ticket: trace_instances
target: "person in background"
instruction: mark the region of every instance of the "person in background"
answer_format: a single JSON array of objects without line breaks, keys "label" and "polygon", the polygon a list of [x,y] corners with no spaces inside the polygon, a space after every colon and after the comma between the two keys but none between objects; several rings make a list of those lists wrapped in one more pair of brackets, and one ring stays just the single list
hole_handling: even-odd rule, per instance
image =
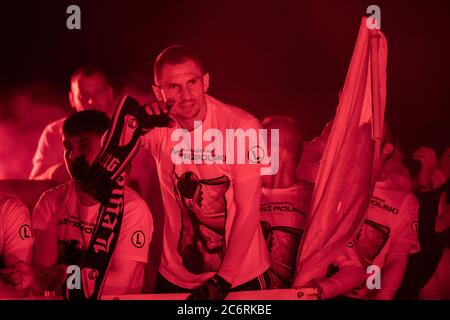
[{"label": "person in background", "polygon": [[[278,152],[279,156],[279,168],[277,174],[263,176],[263,181],[260,209],[261,207],[261,223],[268,248],[271,262],[271,273],[270,289],[289,288],[295,268],[296,258],[311,200],[313,188],[313,183],[306,181],[298,181],[296,175],[296,166],[302,156],[303,142],[301,132],[295,120],[286,116],[269,116],[264,119],[261,126],[268,131],[268,140],[273,138],[274,130],[278,130],[279,140]],[[277,151],[268,149],[267,152],[273,155]],[[267,146],[271,145],[269,140]]]},{"label": "person in background", "polygon": [[[366,299],[389,300],[393,298],[402,281],[406,268],[409,255],[420,250],[417,235],[418,223],[417,219],[418,211],[418,203],[413,193],[399,186],[386,176],[384,168],[389,159],[394,153],[395,144],[388,126],[385,125],[384,138],[380,160],[382,165],[377,174],[377,179],[364,222],[356,238],[348,243],[347,248],[344,247],[330,267],[326,279],[314,280],[309,287],[318,287],[319,297],[325,299],[337,297],[348,299]],[[366,271],[369,266],[377,266],[381,273],[381,287],[372,289],[366,287]]]},{"label": "person in background", "polygon": [[[94,67],[85,66],[74,72],[70,80],[70,90],[68,94],[69,101],[72,108],[77,111],[87,110],[91,109],[106,112],[110,117],[113,111],[114,93],[112,87],[104,74],[98,69]],[[67,182],[71,177],[65,168],[64,163],[64,152],[62,144],[62,128],[65,117],[51,123],[44,129],[40,137],[33,159],[33,165],[32,170],[29,176],[30,180],[43,180],[48,179],[53,180],[59,183]]]},{"label": "person in background", "polygon": [[416,195],[419,201],[419,240],[422,251],[410,257],[404,281],[397,294],[396,299],[450,299],[450,278],[448,274],[450,263],[449,237],[450,231],[449,195],[450,181],[450,146],[436,148],[437,154],[433,148],[422,146],[413,152],[411,158],[419,163],[419,170],[415,180]]}]

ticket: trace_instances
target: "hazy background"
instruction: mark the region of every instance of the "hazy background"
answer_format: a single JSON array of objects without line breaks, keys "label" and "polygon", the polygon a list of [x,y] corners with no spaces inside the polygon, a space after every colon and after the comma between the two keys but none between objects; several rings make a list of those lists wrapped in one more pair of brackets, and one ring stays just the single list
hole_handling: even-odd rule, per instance
[{"label": "hazy background", "polygon": [[[168,45],[178,43],[188,44],[200,51],[208,65],[211,77],[210,93],[220,99],[243,107],[259,117],[274,113],[284,113],[298,119],[308,140],[321,132],[324,124],[334,116],[338,92],[343,84],[355,42],[361,17],[370,3],[380,5],[382,29],[389,43],[387,112],[406,149],[428,140],[449,141],[450,61],[449,39],[450,1],[266,1],[181,1],[134,1],[72,0],[38,1],[9,1],[0,5],[0,178],[26,178],[31,168],[31,161],[40,133],[47,123],[71,112],[66,97],[69,75],[82,64],[94,64],[105,70],[117,90],[130,87],[145,93],[152,85],[152,64],[156,54]],[[76,3],[81,9],[81,30],[67,30],[66,25],[66,7]]]}]

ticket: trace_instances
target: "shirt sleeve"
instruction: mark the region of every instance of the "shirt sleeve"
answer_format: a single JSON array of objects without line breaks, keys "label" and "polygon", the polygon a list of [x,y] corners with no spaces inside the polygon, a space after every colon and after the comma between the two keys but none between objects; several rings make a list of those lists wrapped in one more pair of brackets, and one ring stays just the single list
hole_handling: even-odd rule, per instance
[{"label": "shirt sleeve", "polygon": [[138,195],[133,195],[133,199],[131,201],[126,198],[124,213],[121,229],[117,244],[114,253],[113,259],[128,259],[134,261],[147,263],[148,259],[148,253],[153,231],[153,222],[150,210],[142,199],[138,198],[134,198]]},{"label": "shirt sleeve", "polygon": [[63,158],[63,154],[59,154],[62,149],[62,139],[61,132],[59,132],[59,126],[53,125],[48,125],[41,134],[35,154],[33,158],[33,167],[29,179],[35,179],[39,176],[43,174],[48,168],[57,164],[62,163]]},{"label": "shirt sleeve", "polygon": [[32,233],[30,217],[29,211],[21,201],[15,197],[11,197],[11,199],[7,200],[3,208],[3,215],[5,218],[1,227],[4,231],[2,249],[5,259],[6,265],[11,265],[20,260],[29,263],[31,262],[33,243],[34,245],[34,238]]},{"label": "shirt sleeve", "polygon": [[41,230],[57,232],[57,226],[54,220],[53,213],[53,207],[49,198],[49,195],[46,191],[41,197],[37,203],[33,211],[32,218],[32,226],[34,230]]},{"label": "shirt sleeve", "polygon": [[405,253],[410,254],[415,253],[420,251],[420,245],[418,239],[418,216],[419,204],[415,196],[411,193],[405,197],[405,199],[402,204],[401,211],[399,212],[403,212],[403,218],[399,224],[397,229],[393,235],[391,246],[393,248],[408,250],[410,250]]},{"label": "shirt sleeve", "polygon": [[[261,167],[270,164],[269,161],[268,153],[265,142],[260,139],[259,134],[260,125],[256,119],[253,119],[248,121],[242,122],[239,126],[238,130],[242,129],[241,133],[246,134],[246,132],[257,132],[253,144],[246,140],[243,156],[239,148],[243,148],[237,143],[234,144],[234,148],[235,164],[232,165],[232,171],[233,181],[237,183],[243,183],[249,180],[257,180],[261,174]],[[244,160],[244,163],[240,163],[240,160]],[[236,129],[236,136],[238,131]]]}]

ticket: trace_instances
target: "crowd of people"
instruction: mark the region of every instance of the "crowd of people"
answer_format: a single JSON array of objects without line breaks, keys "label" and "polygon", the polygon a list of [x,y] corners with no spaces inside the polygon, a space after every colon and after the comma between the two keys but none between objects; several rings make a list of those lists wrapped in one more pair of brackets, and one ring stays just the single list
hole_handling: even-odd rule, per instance
[{"label": "crowd of people", "polygon": [[[329,122],[321,135],[311,141],[304,141],[301,129],[295,119],[284,115],[270,115],[260,121],[245,110],[222,102],[207,94],[210,79],[201,59],[186,46],[170,46],[159,54],[154,65],[154,101],[142,107],[148,115],[168,114],[173,120],[169,127],[155,127],[143,136],[139,154],[126,169],[122,220],[120,230],[102,288],[102,295],[136,294],[143,292],[144,275],[152,248],[150,244],[158,229],[153,216],[163,216],[161,256],[152,293],[189,293],[189,299],[223,299],[231,292],[239,291],[296,288],[296,264],[309,214],[317,173],[334,122]],[[315,279],[306,287],[313,288],[316,299],[450,299],[450,181],[450,146],[441,142],[441,148],[420,147],[410,155],[403,155],[399,142],[386,124],[379,158],[382,164],[358,235],[341,248],[323,279]],[[43,193],[31,213],[16,195],[0,193],[0,297],[38,297],[50,294],[63,295],[68,266],[81,264],[96,229],[101,204],[84,189],[80,178],[84,167],[92,164],[100,151],[114,111],[115,94],[106,76],[98,68],[82,67],[70,79],[69,101],[75,112],[69,116],[49,124],[42,133],[34,157],[29,180],[50,180],[59,185]],[[277,171],[269,175],[261,175],[262,164],[227,161],[236,149],[215,161],[203,161],[206,152],[217,139],[203,134],[208,129],[219,130],[225,137],[227,130],[278,130],[277,152],[279,161]],[[204,136],[200,141],[194,139],[187,161],[174,161],[174,155],[184,151],[176,150],[181,133],[192,138]],[[374,265],[381,269],[381,285],[375,289],[366,286],[367,268]],[[412,175],[403,163],[405,157],[413,159],[418,169]],[[159,200],[155,195],[154,188],[159,188],[163,206],[153,205]],[[250,161],[251,147],[246,146],[245,153]]]}]

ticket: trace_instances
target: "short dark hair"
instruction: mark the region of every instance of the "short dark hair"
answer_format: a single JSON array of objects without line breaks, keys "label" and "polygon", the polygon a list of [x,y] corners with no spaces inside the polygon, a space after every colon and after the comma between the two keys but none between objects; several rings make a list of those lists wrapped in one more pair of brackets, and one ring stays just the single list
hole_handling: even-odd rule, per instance
[{"label": "short dark hair", "polygon": [[283,147],[293,151],[298,162],[300,160],[303,152],[303,136],[300,127],[295,119],[289,116],[283,115],[272,115],[264,118],[260,126],[264,129],[278,129],[280,134],[280,139],[279,143],[280,147]]},{"label": "short dark hair", "polygon": [[159,76],[164,65],[169,64],[173,65],[182,63],[191,60],[197,64],[203,75],[206,71],[204,65],[201,60],[198,54],[191,49],[183,45],[173,45],[164,49],[157,57],[154,64],[154,78],[155,84]]},{"label": "short dark hair", "polygon": [[85,110],[76,113],[66,118],[63,124],[63,134],[71,136],[78,135],[85,133],[94,133],[99,135],[103,135],[108,129],[110,122],[110,118],[103,112],[95,110]]},{"label": "short dark hair", "polygon": [[71,84],[77,80],[81,77],[90,77],[97,74],[103,77],[108,84],[109,84],[109,82],[105,74],[102,70],[95,66],[82,66],[73,73],[71,77],[70,82]]}]

